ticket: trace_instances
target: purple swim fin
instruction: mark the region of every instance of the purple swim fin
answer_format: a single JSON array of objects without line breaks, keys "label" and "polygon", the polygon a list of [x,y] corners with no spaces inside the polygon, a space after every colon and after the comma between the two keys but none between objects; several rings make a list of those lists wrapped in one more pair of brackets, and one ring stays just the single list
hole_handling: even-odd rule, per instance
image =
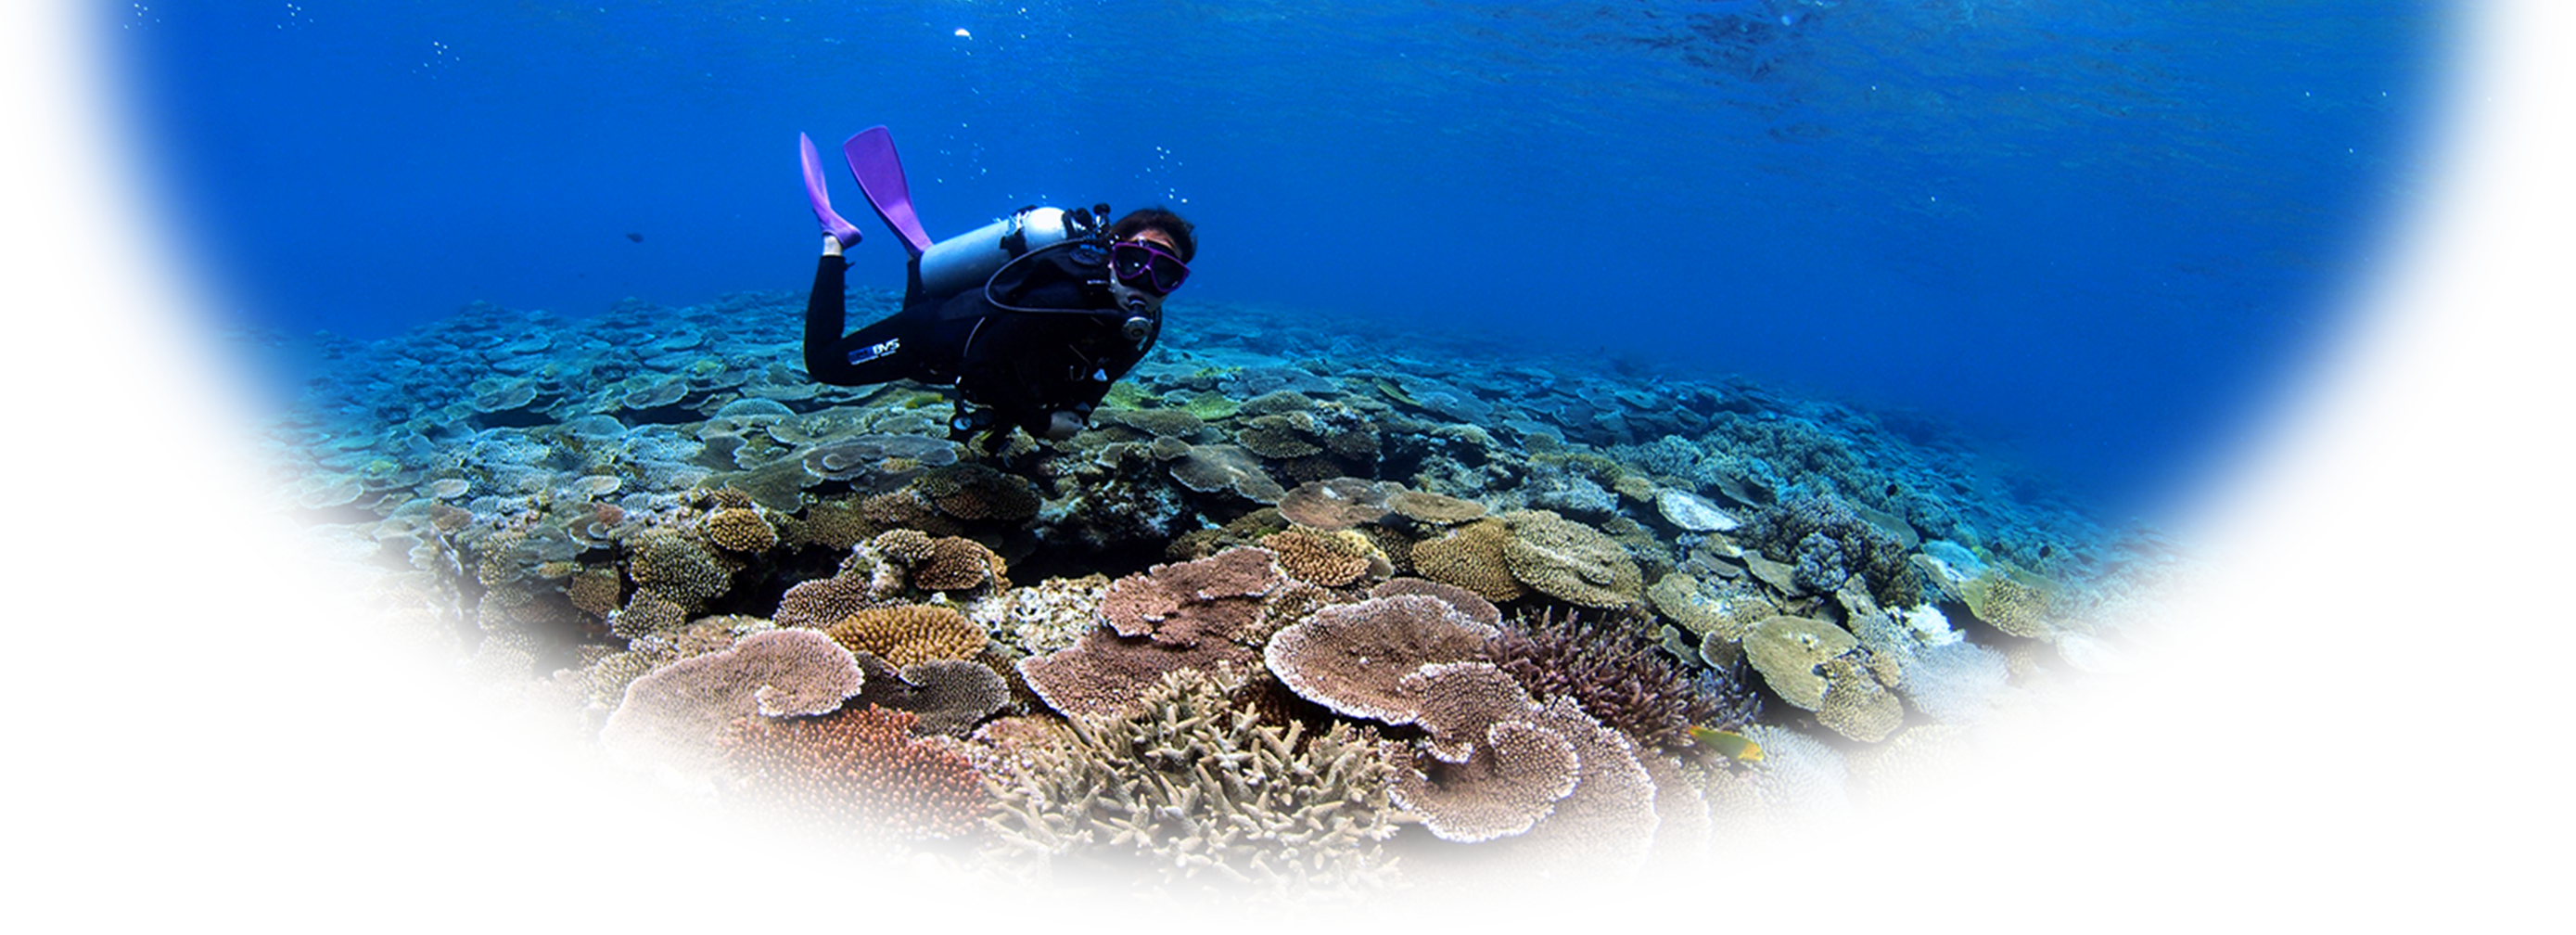
[{"label": "purple swim fin", "polygon": [[917,257],[932,243],[919,221],[911,202],[905,177],[887,128],[880,125],[862,131],[846,140],[843,147],[845,157],[864,194],[878,215],[905,244],[910,253]]},{"label": "purple swim fin", "polygon": [[824,231],[834,237],[844,249],[862,240],[861,232],[834,211],[829,202],[825,175],[817,148],[808,136],[800,132],[799,139],[803,181],[813,211]]}]

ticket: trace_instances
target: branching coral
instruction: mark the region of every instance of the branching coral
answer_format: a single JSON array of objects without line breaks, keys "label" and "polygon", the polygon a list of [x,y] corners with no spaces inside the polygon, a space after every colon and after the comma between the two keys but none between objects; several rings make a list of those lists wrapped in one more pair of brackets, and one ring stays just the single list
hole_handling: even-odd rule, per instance
[{"label": "branching coral", "polygon": [[1025,737],[994,758],[989,773],[1000,806],[986,822],[1006,856],[1038,856],[1054,861],[1115,860],[1156,868],[1166,882],[1196,888],[1243,889],[1304,896],[1379,888],[1394,882],[1397,868],[1380,843],[1394,834],[1386,792],[1391,771],[1376,743],[1347,722],[1310,737],[1296,721],[1278,725],[1261,722],[1250,708],[1228,708],[1222,681],[1195,674],[1173,674],[1156,681],[1132,716],[1107,718],[1080,717],[1052,729],[1053,744]]},{"label": "branching coral", "polygon": [[820,818],[837,827],[869,837],[901,839],[958,838],[973,833],[989,802],[981,775],[968,757],[941,741],[913,737],[914,714],[874,707],[855,707],[820,717],[777,720],[749,716],[732,722],[719,742],[732,786],[741,793]]},{"label": "branching coral", "polygon": [[1688,727],[1705,722],[1720,712],[1720,700],[1702,695],[1677,664],[1659,652],[1633,623],[1616,619],[1587,619],[1550,613],[1536,618],[1525,616],[1504,624],[1490,651],[1492,661],[1541,700],[1570,697],[1587,712],[1641,742],[1670,749],[1689,748]]},{"label": "branching coral", "polygon": [[752,553],[768,550],[780,541],[775,529],[756,509],[730,507],[712,511],[701,523],[701,528],[710,541],[727,550],[740,553]]}]

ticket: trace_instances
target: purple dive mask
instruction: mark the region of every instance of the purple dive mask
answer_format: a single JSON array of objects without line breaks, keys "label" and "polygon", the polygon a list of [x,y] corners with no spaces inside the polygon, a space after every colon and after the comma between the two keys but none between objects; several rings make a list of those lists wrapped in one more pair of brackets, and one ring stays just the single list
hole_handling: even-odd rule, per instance
[{"label": "purple dive mask", "polygon": [[1166,295],[1180,287],[1190,272],[1182,260],[1149,241],[1121,241],[1110,247],[1110,260],[1112,272],[1122,284],[1160,296]]}]

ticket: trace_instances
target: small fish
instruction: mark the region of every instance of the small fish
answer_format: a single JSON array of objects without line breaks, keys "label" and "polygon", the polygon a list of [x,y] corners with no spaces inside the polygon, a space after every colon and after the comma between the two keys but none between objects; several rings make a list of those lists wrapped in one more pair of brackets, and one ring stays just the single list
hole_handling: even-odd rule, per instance
[{"label": "small fish", "polygon": [[634,232],[629,232],[624,235],[629,241],[640,243],[644,238],[642,234]]},{"label": "small fish", "polygon": [[1718,754],[1740,762],[1761,762],[1765,754],[1759,744],[1741,735],[1732,732],[1694,726],[1688,729],[1689,735],[1696,744]]}]

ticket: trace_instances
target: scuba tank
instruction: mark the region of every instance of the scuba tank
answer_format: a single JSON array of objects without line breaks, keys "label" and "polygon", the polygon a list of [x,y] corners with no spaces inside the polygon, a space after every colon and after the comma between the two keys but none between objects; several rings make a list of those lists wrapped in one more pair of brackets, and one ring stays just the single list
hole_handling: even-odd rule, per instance
[{"label": "scuba tank", "polygon": [[1052,207],[1028,206],[974,230],[936,242],[923,250],[917,260],[918,278],[925,295],[953,295],[984,285],[1004,264],[1031,251],[1063,241],[1098,236],[1107,226],[1108,205],[1102,204],[1089,209],[1077,208],[1069,211]]}]

